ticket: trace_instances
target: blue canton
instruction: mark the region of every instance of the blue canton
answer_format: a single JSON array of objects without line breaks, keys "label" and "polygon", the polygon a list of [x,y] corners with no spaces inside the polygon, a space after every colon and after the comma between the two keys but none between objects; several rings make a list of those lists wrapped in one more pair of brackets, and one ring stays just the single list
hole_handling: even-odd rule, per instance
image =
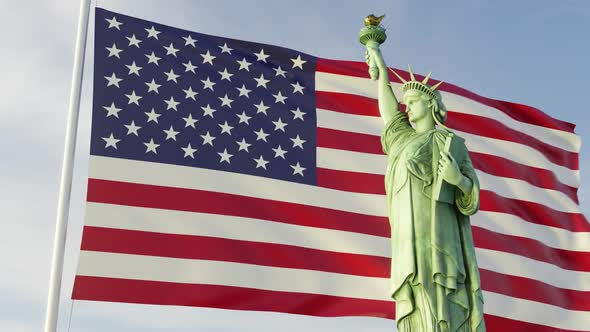
[{"label": "blue canton", "polygon": [[316,59],[309,55],[286,48],[207,35],[174,28],[96,8],[93,115],[92,120],[91,154],[102,156],[196,167],[254,175],[308,184],[316,184],[316,150],[315,73]]}]

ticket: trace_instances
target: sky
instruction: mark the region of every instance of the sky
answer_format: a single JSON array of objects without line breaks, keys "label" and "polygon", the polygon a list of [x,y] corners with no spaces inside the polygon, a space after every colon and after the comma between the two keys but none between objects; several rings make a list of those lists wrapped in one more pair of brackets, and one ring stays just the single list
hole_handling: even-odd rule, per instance
[{"label": "sky", "polygon": [[[325,58],[364,61],[364,49],[357,39],[365,15],[386,13],[383,24],[387,29],[388,39],[381,49],[389,66],[403,68],[409,63],[417,73],[433,72],[432,77],[452,83],[484,96],[534,106],[556,118],[577,124],[576,133],[582,137],[580,203],[585,215],[590,211],[590,154],[585,144],[590,137],[590,123],[587,80],[590,55],[590,2],[583,0],[539,1],[477,0],[463,1],[379,0],[369,1],[325,0],[321,1],[139,0],[98,0],[98,7],[197,32],[287,47]],[[0,39],[4,42],[0,58],[2,105],[0,112],[0,147],[4,155],[0,166],[0,200],[4,216],[0,221],[0,331],[41,331],[44,320],[60,177],[79,8],[79,0],[2,1]],[[93,30],[94,20],[91,12],[82,95],[58,331],[86,331],[367,331],[393,331],[393,322],[375,318],[317,318],[293,315],[231,311],[197,308],[148,306],[77,301],[72,305],[70,297],[82,231],[89,150]]]}]

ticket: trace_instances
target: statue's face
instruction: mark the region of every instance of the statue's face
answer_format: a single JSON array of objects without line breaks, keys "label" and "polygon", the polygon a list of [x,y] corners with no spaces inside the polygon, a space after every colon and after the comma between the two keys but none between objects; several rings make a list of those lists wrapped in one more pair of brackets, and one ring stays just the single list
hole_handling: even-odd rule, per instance
[{"label": "statue's face", "polygon": [[421,92],[411,90],[406,92],[404,96],[403,100],[406,106],[406,111],[411,122],[416,123],[425,118],[431,117],[431,113],[428,104],[428,99],[423,97]]}]

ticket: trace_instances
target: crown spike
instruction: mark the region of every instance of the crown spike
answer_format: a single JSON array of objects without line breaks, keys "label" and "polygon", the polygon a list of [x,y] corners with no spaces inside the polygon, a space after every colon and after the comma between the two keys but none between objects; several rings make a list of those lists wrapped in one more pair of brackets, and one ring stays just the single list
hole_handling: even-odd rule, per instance
[{"label": "crown spike", "polygon": [[437,90],[435,89],[438,88],[443,82],[444,81],[440,81],[440,82],[431,87],[431,91]]},{"label": "crown spike", "polygon": [[411,67],[409,63],[408,66],[408,67],[411,81],[415,81],[415,78]]},{"label": "crown spike", "polygon": [[423,84],[427,84],[428,81],[430,77],[432,72],[429,72],[422,82]]},{"label": "crown spike", "polygon": [[390,71],[394,73],[401,82],[402,83],[404,84],[408,82],[402,78],[399,74],[392,69],[390,68],[388,68]]}]

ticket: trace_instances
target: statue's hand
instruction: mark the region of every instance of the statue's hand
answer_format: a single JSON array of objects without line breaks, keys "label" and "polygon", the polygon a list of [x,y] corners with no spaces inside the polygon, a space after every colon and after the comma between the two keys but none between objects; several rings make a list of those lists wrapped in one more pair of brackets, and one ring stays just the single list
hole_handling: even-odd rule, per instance
[{"label": "statue's hand", "polygon": [[386,67],[384,60],[378,45],[374,45],[369,43],[368,42],[366,46],[365,59],[368,65],[369,63],[370,65],[370,58],[378,68],[387,70]]},{"label": "statue's hand", "polygon": [[464,175],[460,171],[458,165],[456,161],[451,154],[441,151],[440,156],[438,168],[437,173],[438,171],[438,176],[442,176],[444,180],[450,184],[454,185],[458,185],[461,181]]}]

